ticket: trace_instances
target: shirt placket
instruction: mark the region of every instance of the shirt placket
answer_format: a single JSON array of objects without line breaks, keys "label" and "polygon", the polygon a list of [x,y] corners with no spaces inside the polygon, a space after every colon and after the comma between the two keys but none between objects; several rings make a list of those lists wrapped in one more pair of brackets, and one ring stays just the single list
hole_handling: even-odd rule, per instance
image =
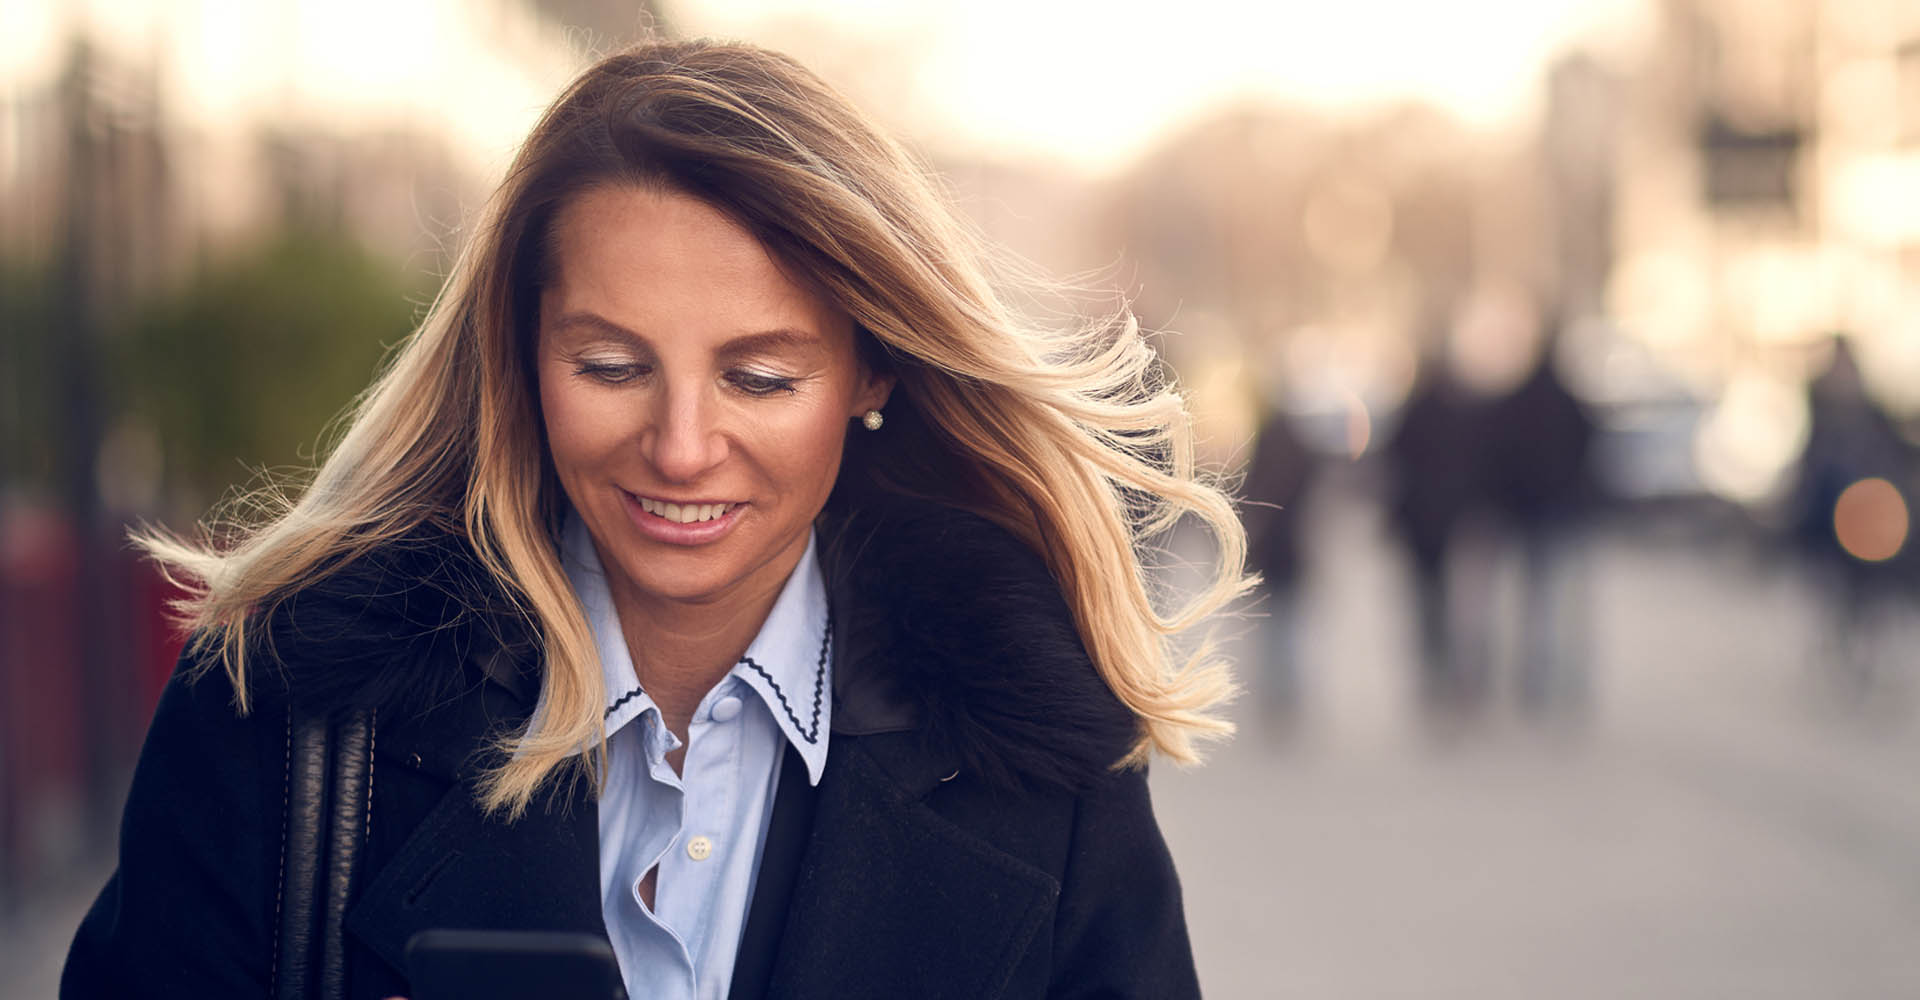
[{"label": "shirt placket", "polygon": [[688,750],[682,765],[685,810],[672,848],[662,857],[656,897],[662,917],[692,944],[694,968],[700,969],[713,927],[715,906],[728,872],[735,866],[740,836],[732,821],[737,810],[741,761],[740,701],[737,682],[730,679],[711,691],[696,711],[690,725]]},{"label": "shirt placket", "polygon": [[[686,811],[685,788],[664,757],[679,745],[677,740],[661,723],[657,708],[649,708],[635,723],[643,742],[642,751],[647,780],[635,783],[642,794],[636,814],[648,835],[637,851],[626,886],[632,905],[641,913],[642,921],[635,929],[653,940],[648,950],[669,958],[691,982],[693,971],[693,957],[685,936],[675,929],[677,925],[662,911],[661,885],[668,879],[664,869],[655,878],[654,906],[649,908],[640,894],[647,872],[661,868],[670,857]],[[645,817],[661,817],[656,822]]]}]

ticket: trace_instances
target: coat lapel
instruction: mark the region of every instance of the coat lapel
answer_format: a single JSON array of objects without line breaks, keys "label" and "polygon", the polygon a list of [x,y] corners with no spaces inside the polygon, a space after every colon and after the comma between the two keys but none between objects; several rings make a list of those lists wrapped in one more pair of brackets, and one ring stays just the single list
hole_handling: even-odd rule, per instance
[{"label": "coat lapel", "polygon": [[757,1000],[767,995],[774,963],[792,905],[794,887],[813,828],[815,789],[809,782],[805,762],[791,744],[787,748],[745,923],[738,947],[728,996],[734,1000]]},{"label": "coat lapel", "polygon": [[795,884],[768,995],[786,997],[912,996],[922,998],[978,998],[998,995],[1055,905],[1060,885],[1048,875],[967,833],[934,812],[921,799],[940,779],[941,762],[916,754],[906,733],[842,738],[838,735],[817,795],[813,830]]}]

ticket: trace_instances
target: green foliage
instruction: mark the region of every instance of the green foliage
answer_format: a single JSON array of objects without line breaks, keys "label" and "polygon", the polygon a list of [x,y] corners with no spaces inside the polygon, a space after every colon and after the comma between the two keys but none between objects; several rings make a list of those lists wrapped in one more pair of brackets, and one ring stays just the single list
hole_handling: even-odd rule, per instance
[{"label": "green foliage", "polygon": [[56,377],[48,334],[52,319],[43,270],[9,261],[0,265],[0,485],[30,484],[43,488],[50,487],[55,477],[57,435],[49,433],[56,418]]},{"label": "green foliage", "polygon": [[386,350],[403,339],[411,327],[418,296],[394,268],[337,236],[292,232],[247,256],[210,268],[184,288],[140,311],[120,345],[118,397],[159,432],[170,490],[210,500],[250,477],[254,469],[312,466],[323,430],[371,380]]}]

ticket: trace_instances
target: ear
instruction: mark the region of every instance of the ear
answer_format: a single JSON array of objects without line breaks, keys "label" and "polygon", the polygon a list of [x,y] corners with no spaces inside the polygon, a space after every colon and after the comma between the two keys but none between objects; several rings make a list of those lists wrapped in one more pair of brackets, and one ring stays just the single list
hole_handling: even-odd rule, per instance
[{"label": "ear", "polygon": [[860,417],[870,410],[883,410],[896,383],[896,379],[893,375],[873,373],[863,365],[861,369],[859,390],[855,394],[853,411],[849,416]]}]

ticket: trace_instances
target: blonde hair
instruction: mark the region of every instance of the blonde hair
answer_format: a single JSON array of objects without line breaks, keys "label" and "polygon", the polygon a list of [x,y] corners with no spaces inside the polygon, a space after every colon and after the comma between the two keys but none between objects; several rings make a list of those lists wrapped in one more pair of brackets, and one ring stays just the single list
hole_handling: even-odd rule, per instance
[{"label": "blonde hair", "polygon": [[[864,358],[898,378],[883,433],[850,443],[836,498],[864,488],[930,496],[986,515],[1045,556],[1101,677],[1140,720],[1140,737],[1124,763],[1142,762],[1151,750],[1191,762],[1196,737],[1232,731],[1212,710],[1233,691],[1225,665],[1202,653],[1178,663],[1172,638],[1245,591],[1245,537],[1226,494],[1194,470],[1189,415],[1130,316],[1058,331],[1022,323],[996,290],[994,256],[959,218],[928,172],[828,86],[789,58],[748,45],[696,41],[646,44],[599,61],[569,87],[534,129],[423,323],[347,416],[344,432],[303,493],[223,543],[190,543],[157,531],[137,539],[191,594],[180,607],[202,651],[216,647],[245,709],[252,640],[273,607],[310,580],[426,525],[464,537],[545,645],[540,727],[513,736],[480,790],[485,807],[516,816],[546,778],[604,747],[602,675],[587,623],[559,562],[553,531],[565,502],[547,460],[528,359],[552,216],[568,198],[597,183],[648,183],[696,196],[729,214],[857,321]],[[1218,562],[1209,584],[1174,613],[1159,612],[1141,552],[1180,517],[1196,518],[1216,538]]]}]

